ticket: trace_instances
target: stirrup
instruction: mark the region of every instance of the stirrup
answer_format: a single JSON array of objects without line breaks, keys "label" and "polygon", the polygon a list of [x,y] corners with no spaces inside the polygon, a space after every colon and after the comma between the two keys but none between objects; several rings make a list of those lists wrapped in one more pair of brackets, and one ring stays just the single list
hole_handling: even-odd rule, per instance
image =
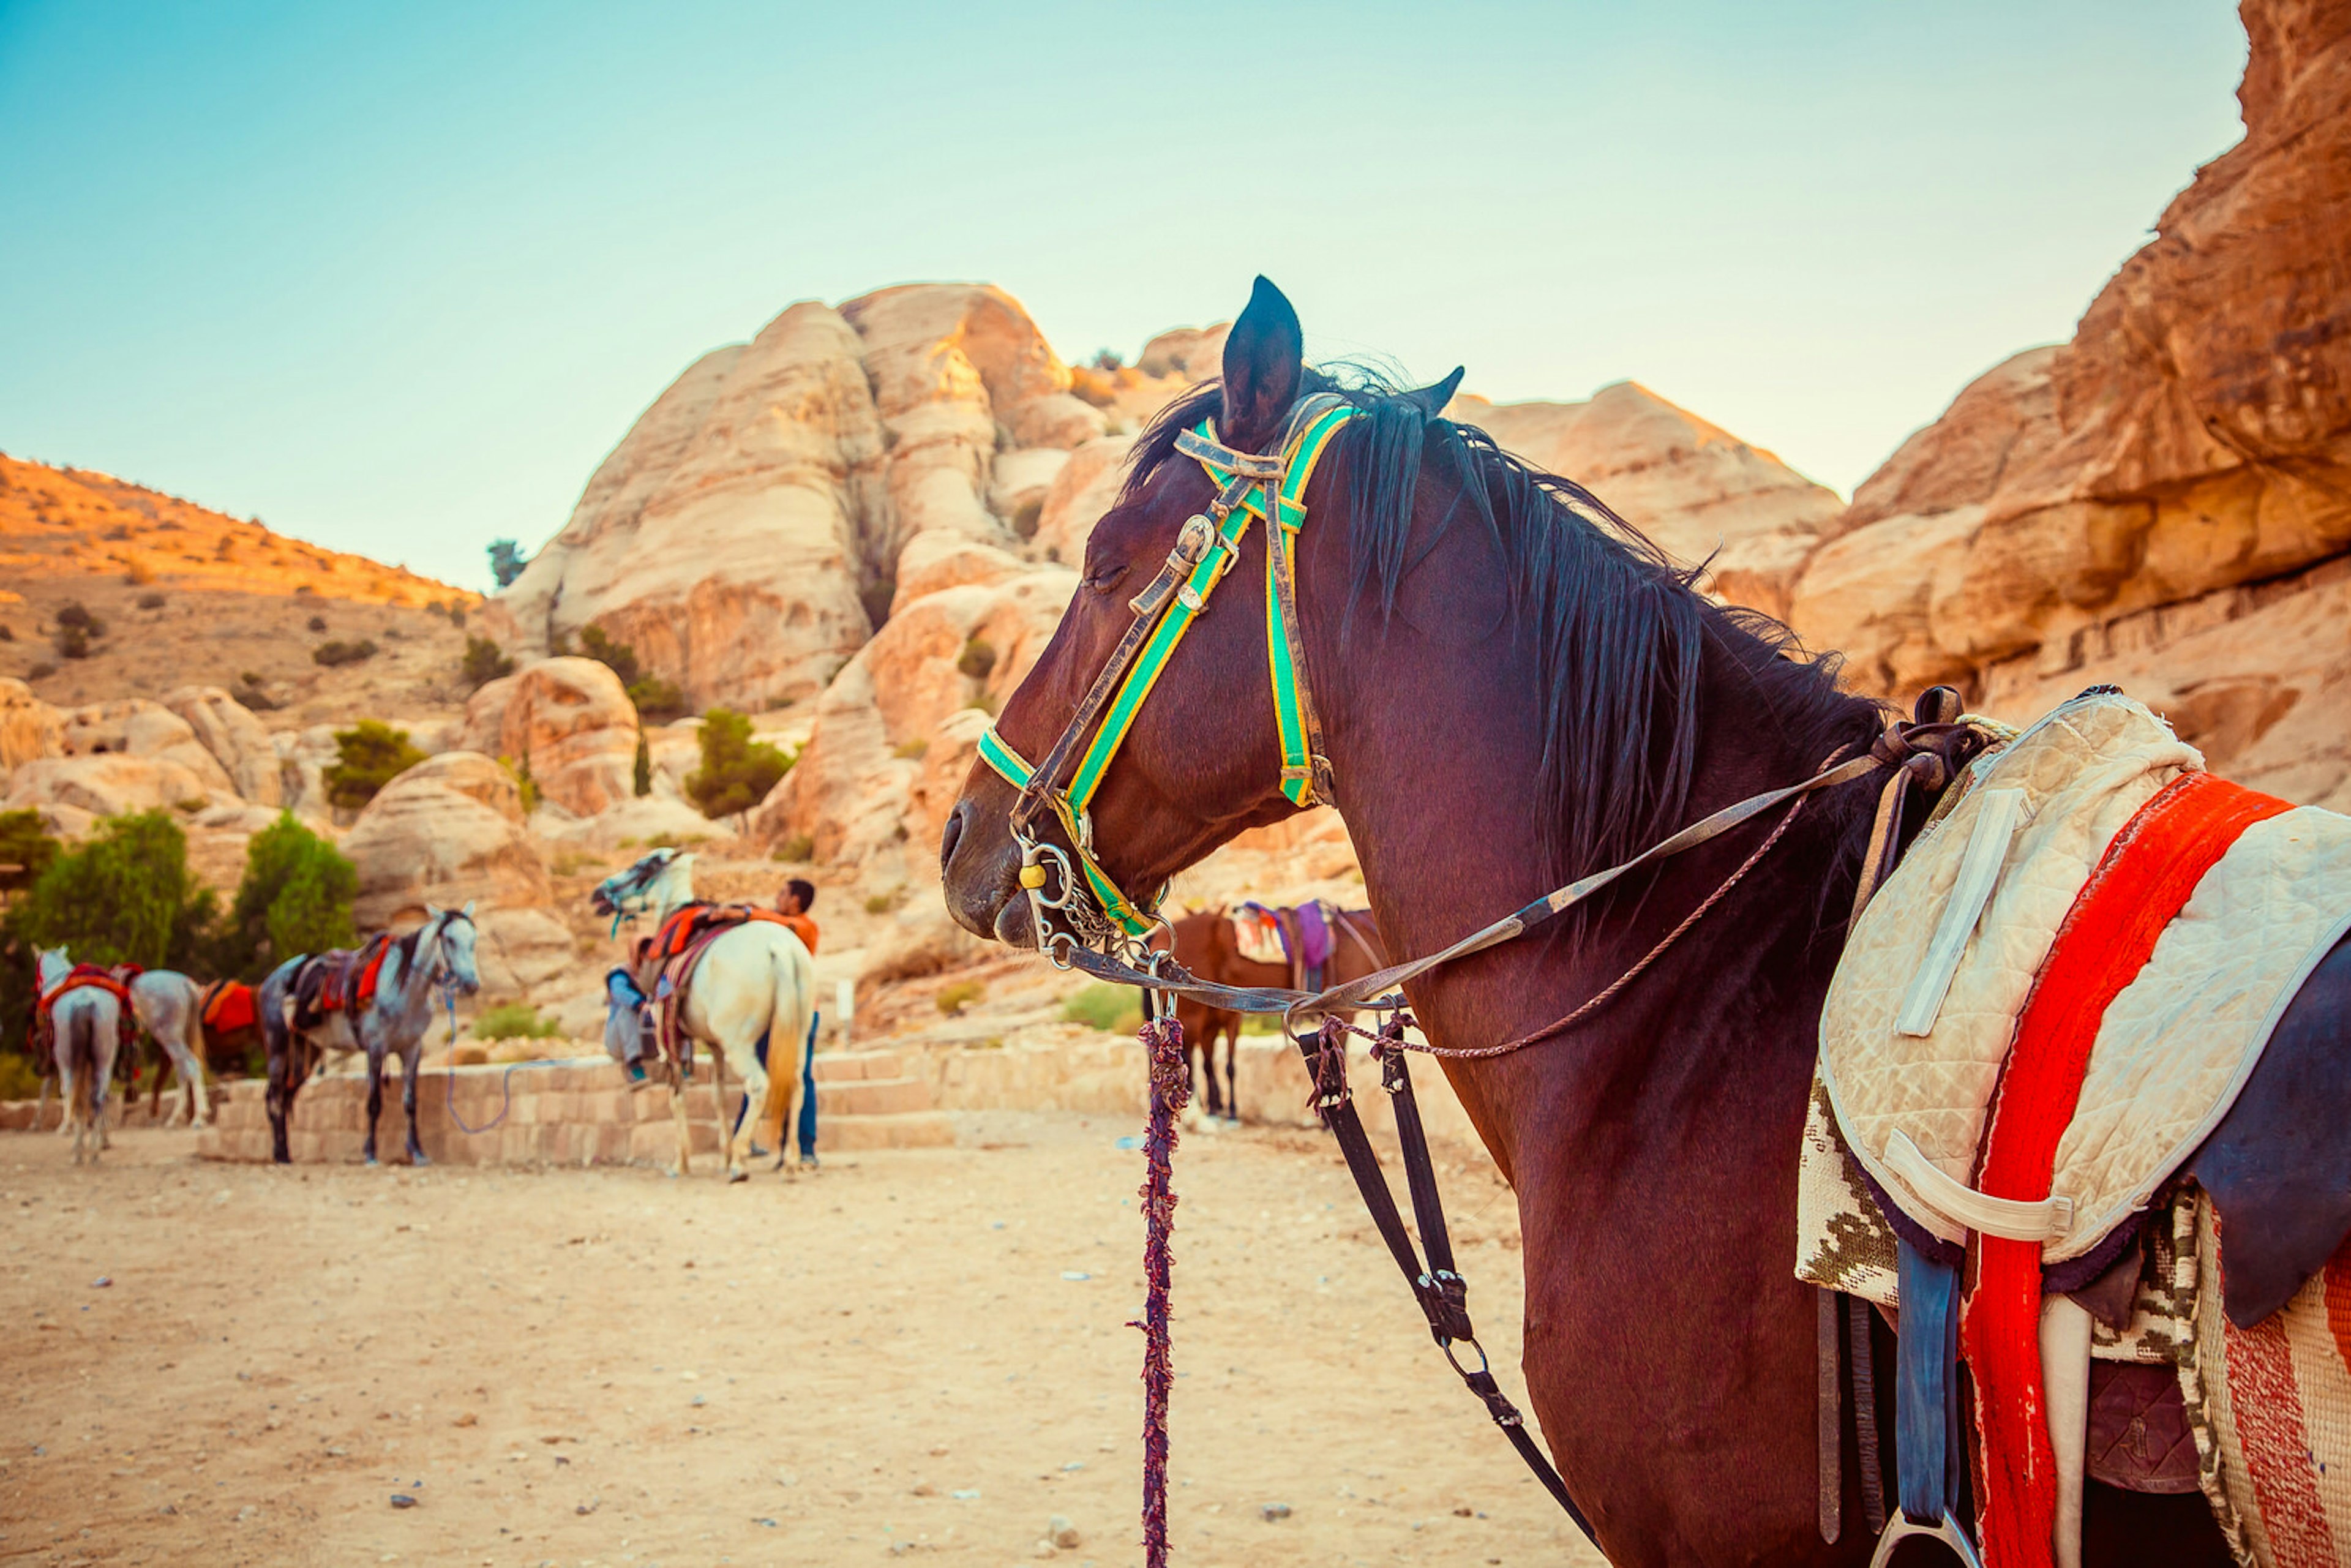
[{"label": "stirrup", "polygon": [[1924,1537],[1939,1542],[1964,1568],[1982,1568],[1981,1559],[1958,1521],[1948,1511],[1932,1523],[1918,1523],[1897,1508],[1889,1517],[1880,1535],[1869,1568],[1883,1568],[1889,1563],[1899,1543],[1910,1538]]}]

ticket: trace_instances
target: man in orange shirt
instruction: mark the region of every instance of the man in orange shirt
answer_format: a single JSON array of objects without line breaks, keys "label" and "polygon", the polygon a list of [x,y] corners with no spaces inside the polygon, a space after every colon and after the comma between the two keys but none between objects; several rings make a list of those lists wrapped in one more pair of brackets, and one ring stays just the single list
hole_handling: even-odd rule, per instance
[{"label": "man in orange shirt", "polygon": [[[813,1009],[801,1068],[800,1098],[796,1130],[801,1165],[813,1167],[818,1164],[816,1092],[812,1068],[816,1034],[820,1017]],[[813,956],[818,946],[819,927],[809,914],[817,892],[812,883],[796,877],[789,881],[777,898],[776,908],[784,924],[798,936]],[[763,1108],[758,1141],[778,1149],[779,1161],[783,1155],[782,1128],[783,1103],[771,1071],[770,1091]],[[765,1040],[759,1054],[764,1066],[769,1059]]]}]

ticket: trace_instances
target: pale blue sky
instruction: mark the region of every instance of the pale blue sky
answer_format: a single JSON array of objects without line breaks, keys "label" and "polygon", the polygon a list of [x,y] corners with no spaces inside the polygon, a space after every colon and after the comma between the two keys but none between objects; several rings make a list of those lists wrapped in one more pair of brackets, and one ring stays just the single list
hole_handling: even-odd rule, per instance
[{"label": "pale blue sky", "polygon": [[0,451],[101,468],[323,542],[486,588],[485,541],[511,534],[533,549],[561,525],[590,471],[643,407],[700,352],[749,336],[787,303],[925,278],[988,278],[1022,298],[1066,357],[1231,315],[1263,270],[1297,301],[1316,356],[1381,355],[1428,378],[1466,362],[1468,389],[1499,398],[1573,398],[1631,376],[1845,492],[1972,376],[2022,346],[2059,339],[2196,166],[2234,141],[2243,32],[2220,0],[1983,0],[1975,4],[1345,4],[660,5],[417,0],[399,5],[0,3]]}]

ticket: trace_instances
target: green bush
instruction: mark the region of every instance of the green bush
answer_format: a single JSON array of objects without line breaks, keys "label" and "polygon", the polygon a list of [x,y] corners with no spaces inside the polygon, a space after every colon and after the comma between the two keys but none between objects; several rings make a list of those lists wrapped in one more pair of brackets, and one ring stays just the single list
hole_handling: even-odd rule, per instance
[{"label": "green bush", "polygon": [[580,637],[581,652],[588,657],[607,665],[625,687],[635,685],[643,677],[643,673],[632,646],[611,637],[599,626],[591,622],[581,629]]},{"label": "green bush", "polygon": [[1065,1021],[1081,1024],[1102,1031],[1130,1033],[1139,1030],[1143,1020],[1139,994],[1130,988],[1098,982],[1087,985],[1064,1001],[1061,1014]]},{"label": "green bush", "polygon": [[67,659],[83,659],[89,656],[91,650],[90,636],[81,625],[60,623],[53,635],[52,645],[60,656]]},{"label": "green bush", "polygon": [[687,711],[687,705],[682,690],[676,684],[657,675],[649,674],[627,685],[627,693],[642,719],[655,723],[666,723],[682,716]]},{"label": "green bush", "polygon": [[355,809],[368,804],[390,779],[425,759],[425,754],[412,744],[408,733],[379,720],[363,719],[351,728],[334,732],[340,759],[322,771],[329,800],[336,806]]},{"label": "green bush", "polygon": [[294,956],[357,945],[351,909],[357,888],[356,868],[330,843],[302,825],[287,811],[249,841],[245,871],[214,952],[215,967],[222,974],[256,981],[277,964]]},{"label": "green bush", "polygon": [[893,755],[898,758],[920,760],[927,755],[928,742],[926,738],[918,737],[898,744],[893,750]]},{"label": "green bush", "polygon": [[521,810],[527,817],[536,811],[540,804],[542,797],[530,768],[528,754],[518,761],[501,755],[497,759],[516,782],[519,792]]},{"label": "green bush", "polygon": [[686,793],[707,818],[744,814],[762,801],[792,766],[794,758],[775,746],[754,739],[749,719],[744,715],[721,706],[706,711],[700,732],[702,766],[685,779]]},{"label": "green bush", "polygon": [[985,681],[994,669],[998,659],[997,650],[983,638],[974,636],[965,643],[958,656],[956,667],[961,674],[976,681]]},{"label": "green bush", "polygon": [[323,666],[333,667],[361,662],[373,656],[379,651],[372,640],[361,639],[356,642],[331,640],[311,650],[314,662]]},{"label": "green bush", "polygon": [[67,946],[75,960],[107,965],[128,962],[158,968],[183,962],[202,946],[218,912],[215,897],[194,882],[186,866],[184,832],[165,810],[108,819],[84,848],[54,858],[12,915],[22,937],[40,946]]},{"label": "green bush", "polygon": [[26,809],[0,812],[0,889],[16,891],[30,886],[62,851],[58,841],[49,835],[37,810]]},{"label": "green bush", "polygon": [[648,740],[641,727],[637,737],[632,769],[632,795],[637,798],[647,798],[652,792],[652,770]]},{"label": "green bush", "polygon": [[807,862],[814,858],[815,847],[812,836],[805,833],[791,835],[783,840],[773,852],[772,859],[778,862],[789,863]]},{"label": "green bush", "polygon": [[518,1038],[543,1039],[558,1037],[562,1032],[559,1024],[551,1017],[540,1014],[533,1005],[521,1002],[496,1005],[485,1009],[474,1018],[470,1032],[477,1039],[487,1040]]},{"label": "green bush", "polygon": [[469,634],[462,664],[463,678],[470,690],[514,673],[516,663],[493,642],[483,637]]},{"label": "green bush", "polygon": [[40,1089],[41,1074],[30,1056],[14,1051],[0,1053],[0,1101],[37,1098]]},{"label": "green bush", "polygon": [[949,1017],[960,1016],[969,1006],[985,998],[987,992],[987,986],[979,980],[972,979],[950,983],[935,993],[935,1001],[938,1012]]}]

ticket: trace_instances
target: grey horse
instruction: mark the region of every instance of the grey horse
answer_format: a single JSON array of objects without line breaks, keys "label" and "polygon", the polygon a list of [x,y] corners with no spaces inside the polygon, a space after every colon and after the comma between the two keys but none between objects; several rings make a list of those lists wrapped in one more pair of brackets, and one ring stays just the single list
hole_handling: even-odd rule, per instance
[{"label": "grey horse", "polygon": [[114,992],[99,985],[78,985],[58,994],[55,989],[69,977],[73,967],[63,946],[37,951],[37,967],[42,995],[54,997],[47,1009],[66,1122],[73,1131],[75,1164],[97,1163],[105,1140],[104,1123],[120,1037],[121,1005]]},{"label": "grey horse", "polygon": [[342,955],[298,956],[276,968],[259,987],[256,1003],[267,1049],[267,1103],[276,1163],[290,1163],[287,1126],[298,1091],[327,1053],[366,1055],[370,1092],[365,1159],[376,1164],[376,1125],[381,1109],[383,1061],[396,1052],[403,1064],[402,1102],[407,1119],[406,1149],[411,1165],[429,1164],[420,1144],[417,1124],[417,1089],[423,1038],[430,1024],[435,992],[444,984],[469,997],[480,989],[475,953],[476,931],[470,901],[461,911],[428,906],[424,925],[392,943],[384,955],[373,998],[362,1008],[333,1010],[308,1027],[298,1027],[289,1006],[306,969]]},{"label": "grey horse", "polygon": [[205,1059],[202,1020],[202,988],[192,977],[175,971],[158,969],[141,972],[129,985],[132,1009],[141,1026],[157,1041],[174,1069],[180,1092],[165,1125],[174,1127],[183,1122],[209,1123],[212,1117],[204,1066]]}]

